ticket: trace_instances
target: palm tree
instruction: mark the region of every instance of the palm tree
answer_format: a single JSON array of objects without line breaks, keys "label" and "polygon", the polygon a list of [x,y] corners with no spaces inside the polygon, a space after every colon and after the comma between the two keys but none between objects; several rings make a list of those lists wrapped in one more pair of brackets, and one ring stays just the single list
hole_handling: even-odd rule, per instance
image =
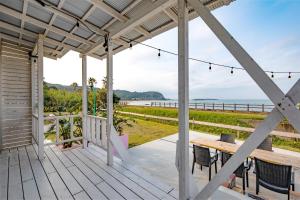
[{"label": "palm tree", "polygon": [[91,89],[93,89],[95,84],[97,83],[96,79],[92,77],[91,76],[88,80],[88,84]]},{"label": "palm tree", "polygon": [[73,89],[73,91],[76,91],[78,87],[78,84],[75,82],[74,82],[70,85]]},{"label": "palm tree", "polygon": [[96,83],[97,83],[95,78],[91,77],[88,79],[88,83],[90,88],[93,93],[93,115],[96,116],[96,92],[94,86]]}]

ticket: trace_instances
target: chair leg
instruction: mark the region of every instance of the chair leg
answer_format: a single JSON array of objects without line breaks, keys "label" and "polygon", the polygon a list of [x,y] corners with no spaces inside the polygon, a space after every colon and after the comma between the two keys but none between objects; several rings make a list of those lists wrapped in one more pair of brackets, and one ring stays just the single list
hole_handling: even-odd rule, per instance
[{"label": "chair leg", "polygon": [[209,167],[209,182],[211,179],[211,164]]},{"label": "chair leg", "polygon": [[259,191],[259,184],[260,183],[256,182],[256,195],[258,195]]},{"label": "chair leg", "polygon": [[200,169],[202,172],[202,165],[200,165]]},{"label": "chair leg", "polygon": [[215,174],[217,174],[217,161],[215,161]]},{"label": "chair leg", "polygon": [[194,172],[195,162],[193,162],[192,169],[192,175]]},{"label": "chair leg", "polygon": [[242,180],[243,194],[245,194],[245,176],[243,174]]},{"label": "chair leg", "polygon": [[288,190],[288,200],[290,200],[290,190]]},{"label": "chair leg", "polygon": [[292,184],[292,191],[295,191],[295,186],[296,185]]},{"label": "chair leg", "polygon": [[248,170],[246,173],[246,185],[248,189],[249,187],[249,179]]}]

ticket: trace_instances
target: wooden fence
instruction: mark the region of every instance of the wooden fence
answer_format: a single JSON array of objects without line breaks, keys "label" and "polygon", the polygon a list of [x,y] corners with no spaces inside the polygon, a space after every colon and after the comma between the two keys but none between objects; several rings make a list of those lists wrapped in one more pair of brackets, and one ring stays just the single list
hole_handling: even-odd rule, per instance
[{"label": "wooden fence", "polygon": [[[237,111],[256,112],[270,112],[274,107],[274,105],[260,104],[234,104],[216,103],[191,103],[190,102],[189,107],[193,109],[206,110],[212,110],[231,111]],[[153,107],[161,107],[176,108],[178,107],[178,103],[176,102],[151,102],[150,106]]]}]

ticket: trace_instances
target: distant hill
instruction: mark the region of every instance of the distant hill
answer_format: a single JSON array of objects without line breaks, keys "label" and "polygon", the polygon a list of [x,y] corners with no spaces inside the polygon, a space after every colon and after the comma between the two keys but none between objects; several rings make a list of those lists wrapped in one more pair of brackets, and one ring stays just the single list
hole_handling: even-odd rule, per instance
[{"label": "distant hill", "polygon": [[114,92],[117,96],[121,98],[121,100],[165,100],[166,98],[161,93],[153,91],[143,92],[132,92],[124,90],[115,90]]},{"label": "distant hill", "polygon": [[[155,91],[141,92],[132,92],[125,90],[114,90],[114,93],[123,100],[166,100],[166,98],[160,93]],[[46,83],[49,88],[56,88],[62,90],[72,91],[75,89],[71,86],[67,86],[59,84]],[[78,86],[78,89],[81,89],[81,86]]]}]

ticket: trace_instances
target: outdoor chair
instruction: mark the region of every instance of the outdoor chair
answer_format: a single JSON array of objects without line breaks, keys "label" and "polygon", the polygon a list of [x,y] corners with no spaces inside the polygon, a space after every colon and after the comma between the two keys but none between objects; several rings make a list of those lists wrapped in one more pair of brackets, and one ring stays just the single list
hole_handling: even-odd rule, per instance
[{"label": "outdoor chair", "polygon": [[272,138],[273,137],[269,136],[256,148],[268,151],[273,151],[272,148]]},{"label": "outdoor chair", "polygon": [[200,165],[200,169],[202,170],[202,166],[209,167],[209,180],[211,180],[211,167],[214,163],[215,167],[215,173],[217,173],[217,164],[218,156],[217,154],[211,155],[209,148],[202,147],[194,145],[193,146],[193,160],[192,171],[192,175],[194,172],[194,168],[196,163]]},{"label": "outdoor chair", "polygon": [[[250,170],[252,165],[252,161],[251,160],[249,161],[247,160],[239,166],[234,172],[235,176],[242,179],[243,194],[245,194],[245,181],[246,183],[247,189],[249,186],[249,173],[248,173]],[[229,160],[232,155],[232,154],[222,152],[221,162],[222,166]]]},{"label": "outdoor chair", "polygon": [[235,141],[235,136],[232,134],[226,134],[222,133],[220,136],[220,140],[218,141],[221,141],[229,143],[233,143],[234,145]]},{"label": "outdoor chair", "polygon": [[[230,143],[235,144],[235,136],[232,134],[226,134],[222,133],[220,136],[220,139],[217,141],[220,141]],[[221,162],[223,159],[222,157],[224,156],[223,154],[225,153],[221,152]],[[216,153],[218,153],[218,150],[216,150]]]},{"label": "outdoor chair", "polygon": [[[264,139],[264,141],[256,148],[259,149],[269,151],[273,151],[272,148],[272,138],[273,137],[269,136],[268,137]],[[256,168],[254,165],[253,173],[255,174],[256,172]]]},{"label": "outdoor chair", "polygon": [[294,191],[294,187],[292,175],[292,166],[282,165],[271,163],[255,158],[256,174],[256,194],[260,193],[259,192],[259,186],[262,186],[268,189],[279,193],[286,194],[288,195],[288,199],[290,199],[290,188]]}]

